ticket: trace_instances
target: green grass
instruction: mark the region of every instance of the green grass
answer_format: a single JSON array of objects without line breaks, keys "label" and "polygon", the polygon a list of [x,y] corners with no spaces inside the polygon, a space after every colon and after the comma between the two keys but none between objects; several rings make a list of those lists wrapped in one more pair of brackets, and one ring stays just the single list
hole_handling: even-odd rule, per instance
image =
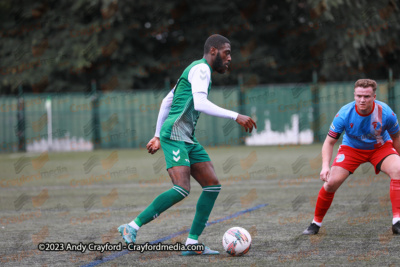
[{"label": "green grass", "polygon": [[[102,264],[106,266],[146,265],[153,266],[292,266],[389,265],[398,263],[399,237],[391,235],[391,205],[389,197],[389,178],[383,174],[376,176],[370,164],[361,166],[340,188],[325,219],[319,235],[311,237],[300,235],[312,220],[317,194],[323,183],[319,180],[321,144],[312,146],[206,148],[214,164],[218,176],[223,186],[209,220],[213,221],[260,204],[269,203],[266,207],[220,223],[207,227],[199,240],[208,246],[222,252],[222,234],[232,226],[245,227],[253,236],[252,249],[243,257],[231,257],[223,252],[220,256],[183,258],[178,252],[146,252],[142,254],[133,252]],[[144,150],[119,150],[113,153],[112,149],[92,152],[50,153],[39,158],[40,154],[0,154],[1,186],[0,208],[1,212],[0,266],[51,266],[80,265],[92,262],[100,254],[95,252],[38,252],[37,242],[105,243],[117,243],[122,241],[116,229],[120,224],[129,222],[158,195],[172,186],[165,170],[162,151],[152,156]],[[189,197],[166,212],[140,230],[137,242],[143,243],[155,240],[190,227],[194,215],[196,203],[202,188],[192,179],[192,189]],[[90,185],[77,185],[77,181],[88,180],[91,176],[99,178]],[[184,242],[187,234],[168,240],[164,243]],[[40,174],[41,178],[21,180],[21,176],[30,177]],[[8,186],[7,181],[19,181],[19,185]],[[106,252],[103,256],[111,255],[116,252]]]}]

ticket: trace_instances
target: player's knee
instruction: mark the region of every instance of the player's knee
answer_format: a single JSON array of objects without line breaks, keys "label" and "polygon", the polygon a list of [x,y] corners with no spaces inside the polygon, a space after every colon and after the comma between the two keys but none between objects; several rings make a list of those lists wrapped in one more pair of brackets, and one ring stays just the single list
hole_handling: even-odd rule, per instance
[{"label": "player's knee", "polygon": [[202,185],[202,187],[207,186],[220,186],[221,185],[218,181],[216,182],[210,182],[212,181],[208,182]]},{"label": "player's knee", "polygon": [[329,181],[325,183],[324,186],[325,190],[330,193],[333,193],[337,191],[335,190],[337,190],[339,186],[335,183]]},{"label": "player's knee", "polygon": [[217,185],[221,185],[219,181],[217,180],[213,180],[215,181],[212,181],[210,185],[214,185],[212,186]]},{"label": "player's knee", "polygon": [[396,180],[400,180],[400,165],[399,167],[397,166],[395,168],[394,166],[394,170],[392,172],[391,171],[390,178]]},{"label": "player's knee", "polygon": [[177,182],[179,183],[174,183],[174,185],[180,186],[182,188],[186,190],[189,195],[190,192],[190,188],[191,190],[190,183],[181,183]]}]

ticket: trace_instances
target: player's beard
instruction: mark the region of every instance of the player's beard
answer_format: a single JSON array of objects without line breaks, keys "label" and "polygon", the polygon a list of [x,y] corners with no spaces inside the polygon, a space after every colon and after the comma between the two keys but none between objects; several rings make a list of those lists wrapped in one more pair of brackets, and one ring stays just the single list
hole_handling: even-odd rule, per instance
[{"label": "player's beard", "polygon": [[220,55],[220,52],[218,52],[215,59],[212,68],[213,66],[213,69],[219,73],[225,73],[226,69],[223,63],[222,59]]}]

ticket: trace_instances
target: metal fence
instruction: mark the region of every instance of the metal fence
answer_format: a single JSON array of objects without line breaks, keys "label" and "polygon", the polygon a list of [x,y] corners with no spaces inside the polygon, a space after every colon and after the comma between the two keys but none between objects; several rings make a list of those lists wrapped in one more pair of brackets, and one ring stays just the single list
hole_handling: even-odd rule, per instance
[{"label": "metal fence", "polygon": [[[154,133],[160,103],[168,91],[160,88],[160,90],[116,91],[109,93],[94,92],[90,94],[78,93],[58,94],[22,94],[18,97],[1,97],[0,100],[1,152],[32,151],[52,150],[57,151],[80,150],[88,150],[100,148],[136,148],[145,146]],[[272,85],[252,87],[241,86],[212,88],[209,99],[219,106],[251,116],[257,121],[258,130],[251,135],[244,133],[236,122],[202,114],[196,128],[196,137],[203,146],[226,146],[243,144],[252,145],[304,144],[323,141],[333,118],[341,106],[354,100],[353,91],[354,83],[344,82],[337,83]],[[377,99],[389,104],[395,112],[399,113],[400,86],[392,82],[378,81]]]}]

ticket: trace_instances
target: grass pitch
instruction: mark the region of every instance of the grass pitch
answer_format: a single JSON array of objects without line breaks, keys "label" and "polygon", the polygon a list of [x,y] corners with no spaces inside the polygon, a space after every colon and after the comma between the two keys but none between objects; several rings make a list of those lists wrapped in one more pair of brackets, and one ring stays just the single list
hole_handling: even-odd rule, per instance
[{"label": "grass pitch", "polygon": [[[160,193],[172,187],[166,171],[162,150],[151,156],[144,150],[132,150],[31,154],[0,154],[1,185],[0,210],[1,237],[0,242],[0,265],[5,266],[75,266],[98,263],[100,259],[114,258],[101,264],[101,266],[272,266],[325,266],[398,265],[400,245],[399,237],[391,234],[391,205],[389,195],[389,178],[384,174],[376,175],[370,163],[364,164],[344,183],[337,193],[319,234],[315,236],[301,236],[302,232],[312,220],[317,196],[322,184],[319,178],[321,162],[320,153],[321,145],[303,146],[245,147],[206,148],[214,164],[218,176],[222,184],[222,190],[208,221],[214,221],[261,204],[269,204],[264,207],[206,227],[199,241],[222,253],[218,256],[181,257],[179,252],[133,252],[118,256],[116,252],[41,252],[37,248],[39,242],[104,243],[114,243],[123,242],[116,227],[132,220]],[[196,203],[202,189],[192,178],[192,187],[189,197],[168,210],[152,222],[142,227],[138,234],[137,243],[150,242],[190,228],[194,216]],[[244,226],[251,234],[253,239],[251,251],[243,257],[232,257],[222,251],[222,234],[232,226]],[[187,233],[167,240],[163,243],[185,242]]]}]

